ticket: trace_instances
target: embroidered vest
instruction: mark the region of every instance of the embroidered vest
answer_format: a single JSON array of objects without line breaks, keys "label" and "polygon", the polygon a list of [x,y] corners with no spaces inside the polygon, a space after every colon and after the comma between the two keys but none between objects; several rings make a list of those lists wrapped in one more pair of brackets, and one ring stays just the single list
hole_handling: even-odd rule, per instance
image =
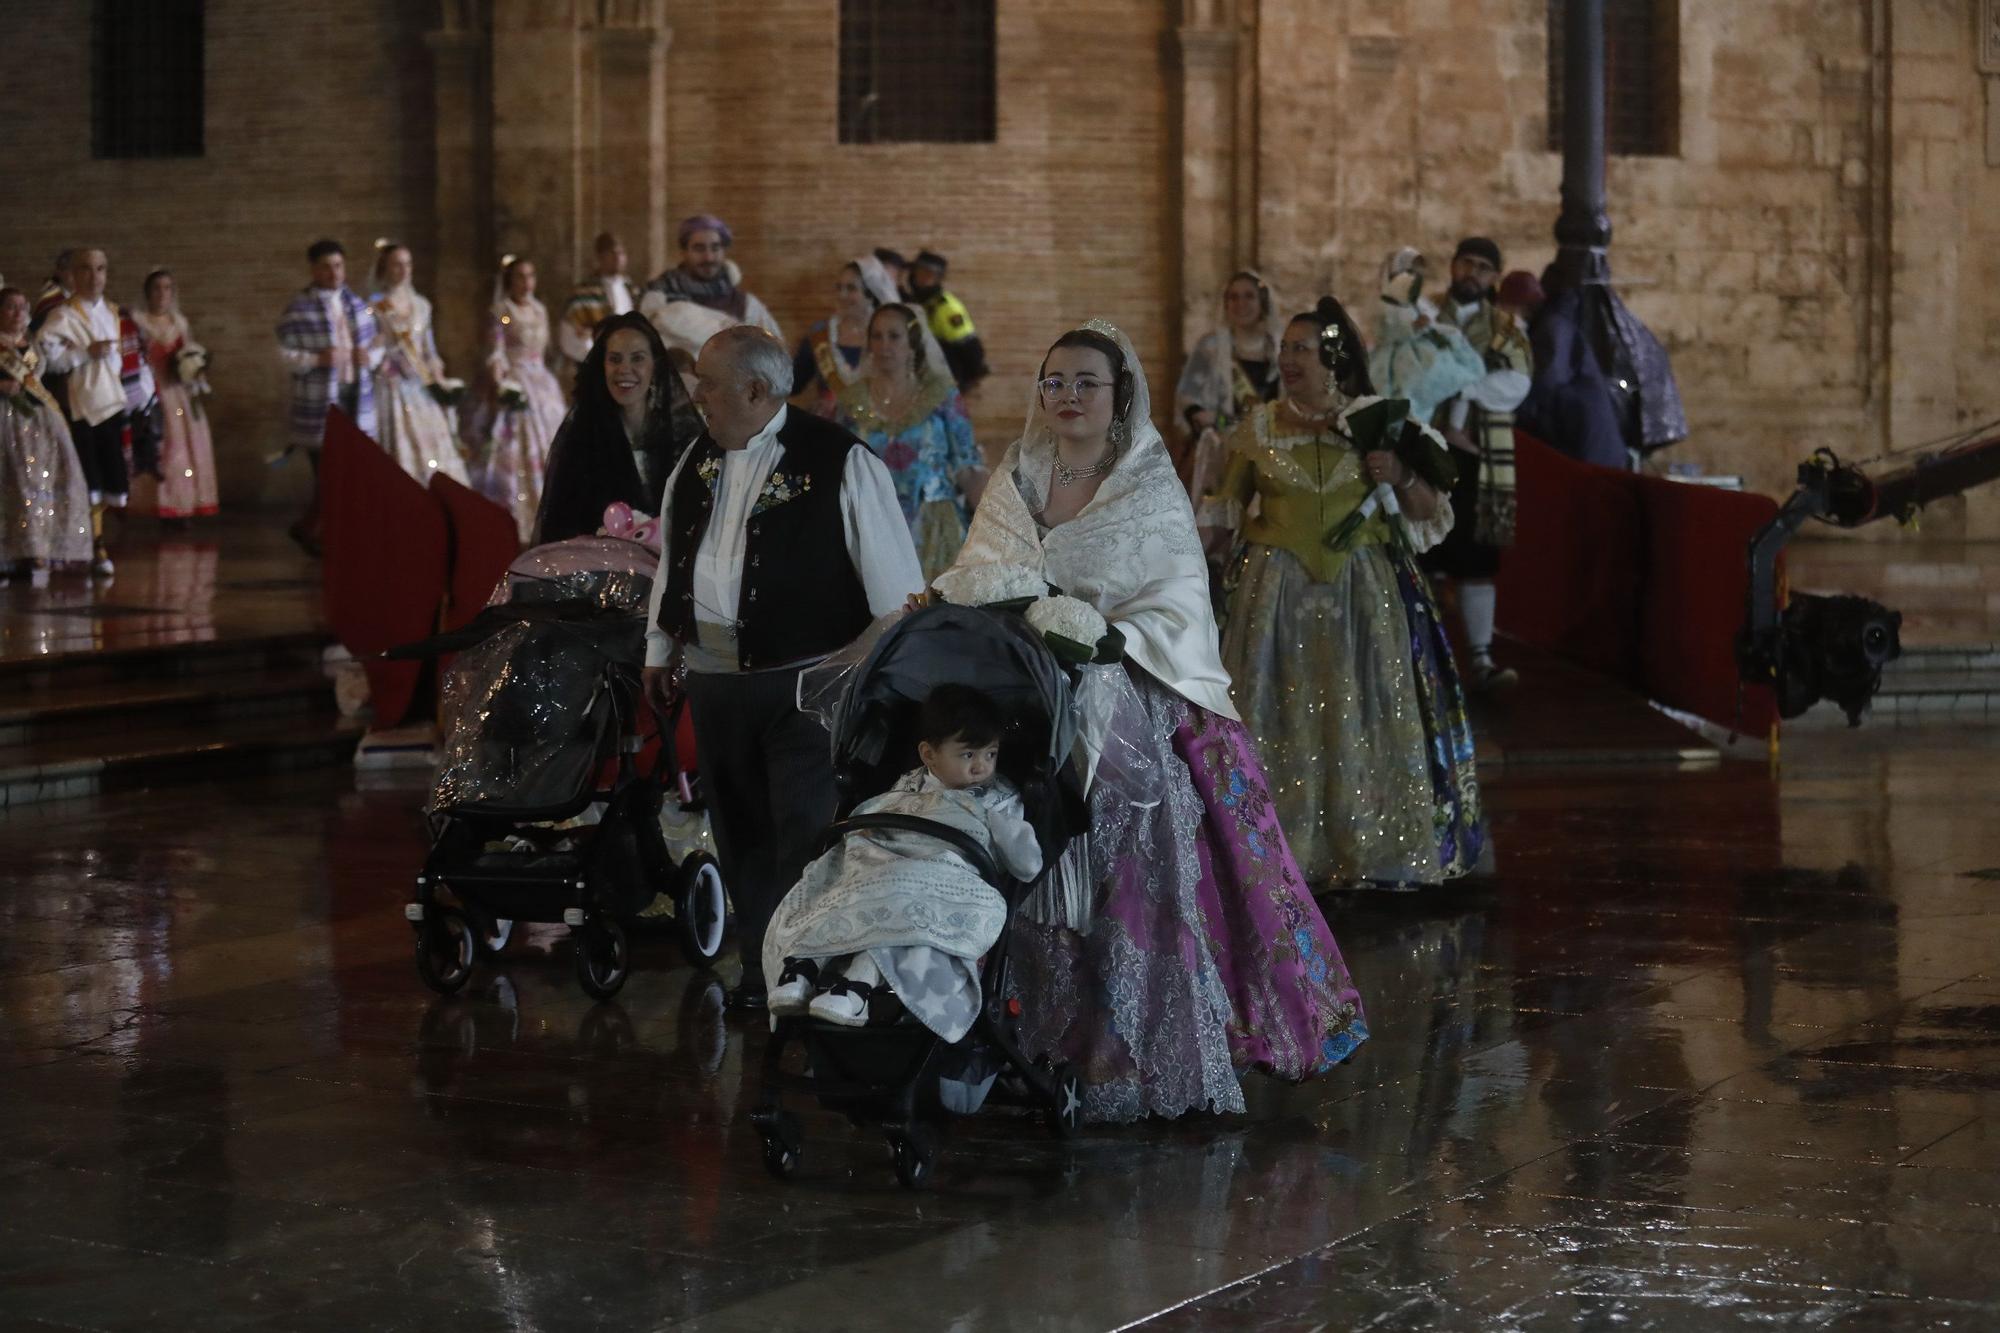
[{"label": "embroidered vest", "polygon": [[[735,629],[740,667],[746,671],[770,668],[830,653],[858,636],[872,619],[866,591],[848,553],[840,496],[850,448],[863,447],[849,432],[806,412],[792,411],[777,438],[782,452],[749,514]],[[693,578],[695,558],[711,518],[724,453],[706,432],[696,441],[668,500],[670,566],[660,602],[659,628],[683,644],[696,638]]]}]

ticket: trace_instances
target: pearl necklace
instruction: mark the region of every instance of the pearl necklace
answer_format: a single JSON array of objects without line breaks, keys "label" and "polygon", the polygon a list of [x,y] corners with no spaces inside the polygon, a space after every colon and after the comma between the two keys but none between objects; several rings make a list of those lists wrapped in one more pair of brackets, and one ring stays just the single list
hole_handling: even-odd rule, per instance
[{"label": "pearl necklace", "polygon": [[1059,447],[1055,454],[1054,473],[1057,485],[1068,486],[1080,480],[1085,480],[1099,476],[1109,471],[1116,461],[1117,449],[1108,447],[1106,453],[1095,463],[1082,467],[1072,467],[1063,459]]}]

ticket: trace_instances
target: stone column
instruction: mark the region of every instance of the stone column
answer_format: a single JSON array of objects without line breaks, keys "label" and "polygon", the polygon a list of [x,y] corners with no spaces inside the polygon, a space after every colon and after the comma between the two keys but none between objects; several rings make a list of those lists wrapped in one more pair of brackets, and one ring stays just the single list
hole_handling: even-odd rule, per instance
[{"label": "stone column", "polygon": [[1606,143],[1604,89],[1604,53],[1603,0],[1567,0],[1565,7],[1563,89],[1563,169],[1561,213],[1555,228],[1558,269],[1574,284],[1603,284],[1609,281],[1608,246],[1612,235],[1605,194]]},{"label": "stone column", "polygon": [[[588,233],[577,238],[587,249],[598,230],[618,231],[629,249],[633,274],[642,282],[669,264],[669,221],[665,215],[668,137],[666,65],[672,37],[659,0],[645,0],[608,15],[596,35],[594,121],[590,151]],[[592,258],[588,253],[578,255],[579,265],[587,268]]]},{"label": "stone column", "polygon": [[577,276],[578,237],[586,225],[586,170],[591,164],[585,137],[584,38],[578,26],[596,6],[585,3],[552,3],[548,0],[493,0],[492,101],[493,208],[496,248],[535,261],[544,304],[559,305]]},{"label": "stone column", "polygon": [[437,254],[418,256],[420,285],[432,294],[440,351],[454,374],[469,377],[478,363],[483,324],[475,315],[488,304],[493,238],[492,111],[490,17],[482,0],[456,0],[443,6],[443,27],[427,36],[434,64],[437,145],[435,198]]},{"label": "stone column", "polygon": [[1236,0],[1186,0],[1176,38],[1180,78],[1179,114],[1181,249],[1180,295],[1182,315],[1177,359],[1215,324],[1222,289],[1230,273],[1250,262],[1254,246],[1255,154],[1244,150],[1245,136],[1254,131],[1243,105],[1247,80],[1242,62],[1255,48],[1240,37]]}]

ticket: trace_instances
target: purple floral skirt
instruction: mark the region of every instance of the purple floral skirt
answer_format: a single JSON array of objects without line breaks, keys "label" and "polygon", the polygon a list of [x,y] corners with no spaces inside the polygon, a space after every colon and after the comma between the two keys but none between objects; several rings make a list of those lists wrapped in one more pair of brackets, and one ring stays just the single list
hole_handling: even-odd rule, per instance
[{"label": "purple floral skirt", "polygon": [[1045,1050],[1076,1065],[1086,1085],[1086,1114],[1109,1122],[1245,1108],[1239,1075],[1254,1068],[1293,1081],[1321,1073],[1349,1056],[1368,1036],[1361,1002],[1330,932],[1290,852],[1250,737],[1242,725],[1195,708],[1139,672],[1121,670],[1123,699],[1091,799],[1093,827],[1083,849],[1098,891],[1093,917],[1083,930],[1017,917],[1013,985],[1023,1002],[1023,1047],[1031,1055]]}]

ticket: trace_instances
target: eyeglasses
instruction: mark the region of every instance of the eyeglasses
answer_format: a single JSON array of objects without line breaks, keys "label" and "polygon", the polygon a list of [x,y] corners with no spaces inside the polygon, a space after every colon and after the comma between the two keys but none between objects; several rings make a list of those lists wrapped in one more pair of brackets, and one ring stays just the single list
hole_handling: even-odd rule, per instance
[{"label": "eyeglasses", "polygon": [[1108,383],[1086,377],[1067,382],[1061,376],[1050,376],[1040,381],[1040,389],[1044,399],[1060,400],[1068,390],[1073,388],[1079,401],[1089,401],[1102,391],[1110,387]]}]

